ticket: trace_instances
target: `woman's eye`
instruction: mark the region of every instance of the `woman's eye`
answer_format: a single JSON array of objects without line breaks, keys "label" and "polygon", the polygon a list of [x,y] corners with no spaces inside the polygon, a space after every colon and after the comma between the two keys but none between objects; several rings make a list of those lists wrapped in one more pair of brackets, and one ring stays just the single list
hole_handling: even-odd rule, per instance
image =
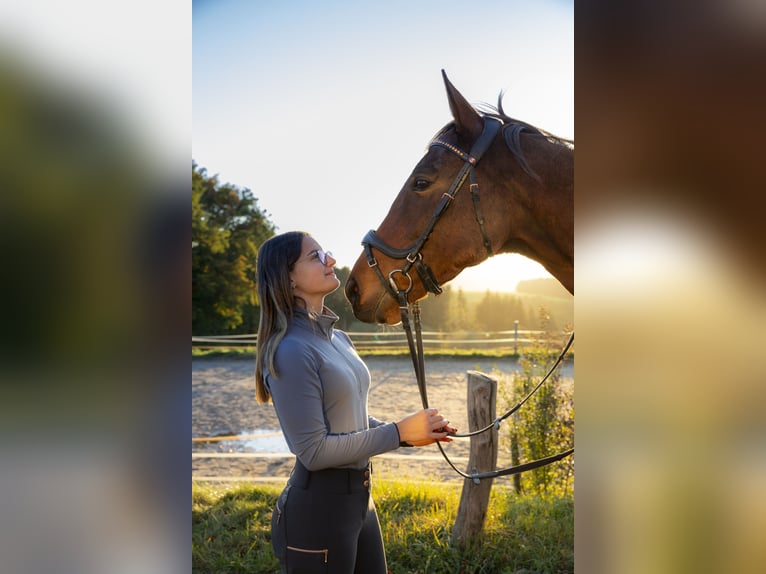
[{"label": "woman's eye", "polygon": [[413,186],[415,191],[423,191],[429,187],[430,183],[428,180],[419,177],[414,180],[414,184]]}]

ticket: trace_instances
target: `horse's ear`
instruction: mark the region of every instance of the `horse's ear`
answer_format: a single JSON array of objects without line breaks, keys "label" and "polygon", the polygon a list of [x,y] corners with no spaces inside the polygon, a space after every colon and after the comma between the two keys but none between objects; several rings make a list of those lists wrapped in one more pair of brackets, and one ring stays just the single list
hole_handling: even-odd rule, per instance
[{"label": "horse's ear", "polygon": [[449,80],[443,68],[442,73],[447,93],[450,109],[454,119],[456,130],[459,136],[469,139],[475,139],[481,134],[483,127],[483,122],[481,117]]}]

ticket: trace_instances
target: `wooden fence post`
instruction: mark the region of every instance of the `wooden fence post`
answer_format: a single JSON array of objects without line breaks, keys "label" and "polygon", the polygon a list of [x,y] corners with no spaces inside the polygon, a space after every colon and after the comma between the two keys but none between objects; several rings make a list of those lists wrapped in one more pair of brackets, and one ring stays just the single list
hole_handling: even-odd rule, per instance
[{"label": "wooden fence post", "polygon": [[[462,546],[481,534],[488,508],[492,479],[482,479],[477,485],[473,479],[465,479],[455,523],[452,532],[452,541]],[[467,403],[469,432],[486,426],[496,419],[496,410],[497,380],[477,371],[467,371]],[[497,429],[493,429],[470,438],[470,451],[467,472],[470,474],[474,468],[478,472],[495,470],[498,450]]]}]

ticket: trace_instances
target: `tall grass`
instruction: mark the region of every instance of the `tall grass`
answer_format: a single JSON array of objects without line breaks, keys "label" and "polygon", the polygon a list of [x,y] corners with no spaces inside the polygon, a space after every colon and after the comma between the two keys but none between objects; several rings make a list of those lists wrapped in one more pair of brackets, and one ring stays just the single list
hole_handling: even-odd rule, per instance
[{"label": "tall grass", "polygon": [[[422,573],[444,574],[571,573],[574,569],[574,542],[573,500],[571,496],[557,497],[522,496],[504,488],[493,489],[483,535],[480,540],[461,548],[451,543],[450,532],[459,504],[460,486],[386,481],[376,481],[373,491],[382,527],[389,569],[393,574]],[[193,572],[201,574],[226,573],[277,573],[279,568],[270,546],[270,519],[272,508],[281,487],[245,484],[222,486],[194,483],[192,493],[192,536]]]}]

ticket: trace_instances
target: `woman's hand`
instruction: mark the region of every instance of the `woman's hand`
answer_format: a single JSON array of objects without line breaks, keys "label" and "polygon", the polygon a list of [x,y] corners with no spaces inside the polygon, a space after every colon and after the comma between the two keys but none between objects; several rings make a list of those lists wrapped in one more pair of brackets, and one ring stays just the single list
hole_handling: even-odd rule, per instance
[{"label": "woman's hand", "polygon": [[452,442],[449,433],[456,433],[457,429],[449,426],[449,421],[439,414],[438,409],[433,408],[429,408],[415,412],[396,423],[399,433],[401,441],[414,446],[424,446],[438,441],[445,442]]}]

